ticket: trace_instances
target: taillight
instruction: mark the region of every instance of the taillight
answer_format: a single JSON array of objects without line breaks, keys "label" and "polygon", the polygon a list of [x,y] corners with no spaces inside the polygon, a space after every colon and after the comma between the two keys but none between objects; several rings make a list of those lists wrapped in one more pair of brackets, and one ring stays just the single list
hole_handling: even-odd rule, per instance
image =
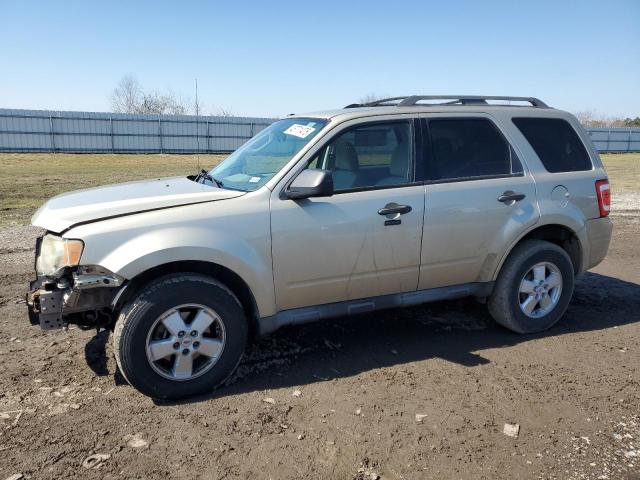
[{"label": "taillight", "polygon": [[601,218],[607,216],[610,212],[611,198],[609,181],[605,179],[603,180],[599,180],[595,182],[595,185],[599,208]]}]

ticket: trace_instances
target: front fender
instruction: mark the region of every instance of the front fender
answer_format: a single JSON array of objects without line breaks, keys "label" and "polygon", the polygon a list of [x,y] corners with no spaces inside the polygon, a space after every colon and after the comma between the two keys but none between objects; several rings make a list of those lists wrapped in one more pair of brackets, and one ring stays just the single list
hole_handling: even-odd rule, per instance
[{"label": "front fender", "polygon": [[237,255],[230,255],[225,249],[196,246],[171,247],[148,252],[136,258],[129,258],[127,263],[118,266],[122,259],[113,258],[117,253],[105,259],[99,264],[128,279],[134,278],[140,274],[155,267],[174,262],[193,261],[206,262],[219,265],[232,271],[242,278],[249,287],[255,299],[260,317],[275,313],[273,302],[274,297],[271,271],[254,251],[248,248],[242,248],[236,243],[235,247]]},{"label": "front fender", "polygon": [[175,214],[170,216],[162,212],[151,212],[107,220],[77,227],[67,232],[65,236],[82,239],[86,245],[81,258],[81,264],[99,265],[127,279],[131,279],[148,270],[169,263],[185,261],[196,261],[213,263],[229,269],[242,278],[251,290],[256,302],[260,316],[272,315],[275,311],[275,300],[272,271],[269,220],[268,211],[257,212],[253,209],[237,207],[228,215],[212,218],[212,212],[203,205],[172,209]]}]

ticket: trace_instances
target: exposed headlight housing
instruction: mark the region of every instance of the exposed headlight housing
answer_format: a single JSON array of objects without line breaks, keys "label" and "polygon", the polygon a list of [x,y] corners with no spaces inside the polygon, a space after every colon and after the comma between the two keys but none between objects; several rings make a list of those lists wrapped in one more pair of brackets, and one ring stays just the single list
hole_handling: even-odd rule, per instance
[{"label": "exposed headlight housing", "polygon": [[43,237],[40,247],[40,251],[36,263],[36,270],[38,275],[46,276],[50,276],[54,274],[63,267],[74,266],[79,264],[84,245],[81,240],[71,239],[66,239],[52,234],[48,234]]}]

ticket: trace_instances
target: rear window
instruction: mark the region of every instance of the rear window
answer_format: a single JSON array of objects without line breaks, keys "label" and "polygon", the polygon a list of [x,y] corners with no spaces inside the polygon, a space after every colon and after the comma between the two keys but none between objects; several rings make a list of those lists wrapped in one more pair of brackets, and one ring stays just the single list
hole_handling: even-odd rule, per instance
[{"label": "rear window", "polygon": [[432,153],[428,168],[430,180],[439,181],[513,175],[522,173],[522,167],[513,150],[491,121],[484,119],[439,119],[428,121]]},{"label": "rear window", "polygon": [[530,144],[542,162],[547,171],[554,173],[592,170],[592,164],[584,145],[571,125],[563,119],[532,118],[513,118],[512,120]]}]

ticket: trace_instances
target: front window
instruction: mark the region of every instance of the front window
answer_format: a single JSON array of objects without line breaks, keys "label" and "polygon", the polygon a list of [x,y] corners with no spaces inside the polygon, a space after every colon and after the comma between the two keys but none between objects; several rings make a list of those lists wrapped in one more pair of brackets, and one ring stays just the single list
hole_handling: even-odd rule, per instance
[{"label": "front window", "polygon": [[246,191],[253,191],[264,185],[268,181],[279,171],[306,145],[312,140],[325,125],[327,121],[311,118],[290,118],[275,122],[248,141],[216,167],[209,173],[210,177],[222,187]]},{"label": "front window", "polygon": [[412,182],[411,125],[408,121],[397,121],[395,122],[378,122],[359,126],[342,133],[325,146],[311,161],[307,168],[319,168],[331,171],[336,192],[367,188],[403,185]]}]

